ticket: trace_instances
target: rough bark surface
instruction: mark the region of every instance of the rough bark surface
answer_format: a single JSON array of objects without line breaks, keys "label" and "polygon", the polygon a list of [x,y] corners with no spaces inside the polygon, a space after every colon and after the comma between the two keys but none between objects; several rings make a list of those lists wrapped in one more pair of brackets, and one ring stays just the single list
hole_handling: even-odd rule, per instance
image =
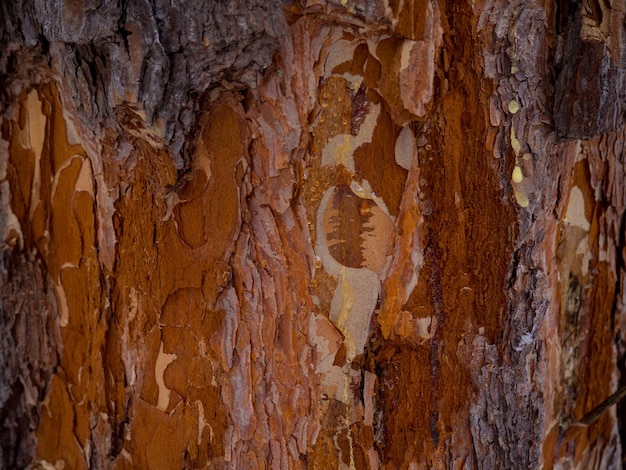
[{"label": "rough bark surface", "polygon": [[621,468],[626,421],[614,408],[588,427],[576,421],[624,383],[626,347],[625,239],[624,2],[395,0],[174,2],[141,0],[93,2],[14,0],[0,3],[1,138],[0,143],[0,465],[9,468],[530,468]]}]

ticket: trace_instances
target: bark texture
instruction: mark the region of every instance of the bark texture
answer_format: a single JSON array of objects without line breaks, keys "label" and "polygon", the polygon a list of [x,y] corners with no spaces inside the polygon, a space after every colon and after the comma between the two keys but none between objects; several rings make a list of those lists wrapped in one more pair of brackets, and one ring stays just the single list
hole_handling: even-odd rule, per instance
[{"label": "bark texture", "polygon": [[624,383],[626,344],[625,242],[624,2],[395,0],[178,2],[138,0],[93,2],[13,0],[0,3],[1,138],[0,143],[0,464],[7,468],[412,468],[621,468],[626,420],[613,408],[588,427],[576,421]]}]

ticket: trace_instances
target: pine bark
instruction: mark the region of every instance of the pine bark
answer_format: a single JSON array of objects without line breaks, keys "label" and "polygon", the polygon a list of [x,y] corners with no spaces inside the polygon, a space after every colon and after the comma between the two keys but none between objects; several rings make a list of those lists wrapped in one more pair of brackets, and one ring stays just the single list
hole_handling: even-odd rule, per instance
[{"label": "pine bark", "polygon": [[0,467],[5,468],[312,468],[520,468],[622,468],[626,409],[618,403],[592,423],[580,419],[626,382],[626,372],[624,98],[625,83],[624,2],[400,0],[396,1],[340,0],[179,2],[144,0],[90,2],[11,0],[0,3]]}]

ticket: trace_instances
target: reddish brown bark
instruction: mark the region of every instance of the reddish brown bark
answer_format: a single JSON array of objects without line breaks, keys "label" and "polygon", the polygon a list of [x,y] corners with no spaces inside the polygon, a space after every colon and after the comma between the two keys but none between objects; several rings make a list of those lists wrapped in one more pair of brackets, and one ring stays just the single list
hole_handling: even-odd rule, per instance
[{"label": "reddish brown bark", "polygon": [[621,468],[623,421],[614,406],[588,427],[577,421],[618,388],[624,366],[624,125],[622,117],[624,7],[621,2],[450,2],[434,0],[268,3],[252,1],[177,5],[144,2],[42,5],[36,1],[2,6],[0,69],[3,88],[0,166],[0,277],[2,465],[13,468],[160,468]]}]

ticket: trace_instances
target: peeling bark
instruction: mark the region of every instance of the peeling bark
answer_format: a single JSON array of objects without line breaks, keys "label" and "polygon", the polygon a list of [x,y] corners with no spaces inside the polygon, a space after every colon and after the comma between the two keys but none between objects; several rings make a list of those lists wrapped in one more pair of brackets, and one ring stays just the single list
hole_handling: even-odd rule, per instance
[{"label": "peeling bark", "polygon": [[1,152],[0,157],[0,418],[2,422],[0,466],[19,468],[621,468],[625,422],[621,404],[585,427],[578,421],[625,382],[624,251],[624,10],[623,2],[447,2],[443,0],[248,2],[4,2],[0,7]]}]

